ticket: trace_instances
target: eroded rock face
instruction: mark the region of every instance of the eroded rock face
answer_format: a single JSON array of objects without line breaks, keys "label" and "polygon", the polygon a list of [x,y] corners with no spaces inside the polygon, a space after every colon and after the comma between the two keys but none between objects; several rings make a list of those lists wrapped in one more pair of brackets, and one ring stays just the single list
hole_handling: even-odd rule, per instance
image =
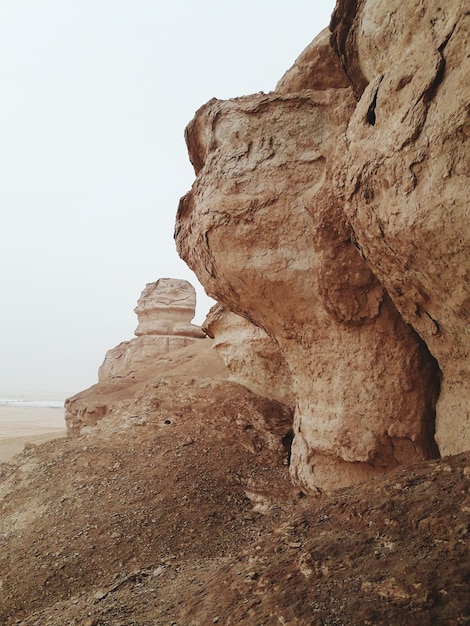
[{"label": "eroded rock face", "polygon": [[[189,345],[161,355],[156,359],[154,355],[144,363],[141,369],[131,369],[129,375],[111,379],[107,378],[66,400],[65,407],[65,416],[68,434],[73,435],[83,434],[94,427],[104,416],[126,415],[131,418],[139,414],[149,387],[165,377],[188,379],[205,377],[216,379],[224,379],[229,377],[229,373],[221,359],[212,348],[212,341],[207,338],[202,341],[195,341]],[[171,404],[172,398],[167,398],[168,406]],[[155,415],[159,414],[155,407]]]},{"label": "eroded rock face", "polygon": [[359,100],[345,134],[338,143],[334,185],[363,254],[404,318],[420,334],[442,370],[442,389],[437,408],[436,439],[442,454],[457,453],[470,448],[470,218],[468,196],[470,169],[469,133],[469,44],[470,18],[467,3],[460,0],[424,2],[362,1],[353,12],[350,3],[340,2],[332,19],[333,40]]},{"label": "eroded rock face", "polygon": [[135,332],[136,336],[149,335],[184,336],[202,338],[206,336],[199,326],[190,324],[195,315],[196,301],[196,293],[194,287],[186,280],[167,278],[162,278],[154,283],[147,284],[140,297],[135,312],[138,317],[138,326]]},{"label": "eroded rock face", "polygon": [[277,344],[264,330],[219,304],[217,304],[210,311],[203,325],[203,329],[213,340],[213,348],[221,357],[230,372],[230,380],[241,384],[264,397],[270,398],[292,407],[295,405],[295,397],[293,393],[291,375],[284,358]]},{"label": "eroded rock face", "polygon": [[104,361],[99,370],[98,378],[100,383],[126,378],[139,378],[139,372],[144,372],[158,359],[172,351],[191,345],[195,340],[207,337],[201,328],[190,323],[195,314],[196,294],[194,287],[187,280],[162,278],[155,282],[147,284],[140,297],[135,311],[138,317],[139,324],[135,332],[136,338],[120,344],[107,352]]},{"label": "eroded rock face", "polygon": [[291,468],[293,479],[306,491],[328,490],[358,481],[401,464],[438,454],[433,438],[435,402],[438,388],[436,364],[410,327],[404,323],[385,292],[355,248],[351,231],[333,191],[330,173],[339,135],[344,131],[356,104],[351,91],[342,85],[293,94],[262,94],[226,101],[213,100],[199,110],[186,131],[189,154],[198,176],[191,190],[180,203],[175,234],[179,253],[198,276],[211,296],[264,329],[278,343],[290,370],[296,403]]},{"label": "eroded rock face", "polygon": [[155,361],[165,357],[170,352],[181,349],[194,343],[194,338],[164,335],[142,335],[129,341],[123,342],[108,351],[103,362],[98,371],[98,382],[114,381],[126,378],[140,378],[141,373],[150,368]]},{"label": "eroded rock face", "polygon": [[[190,323],[195,314],[196,298],[195,290],[188,281],[164,278],[154,283],[147,284],[139,299],[135,311],[138,316],[139,324],[135,332],[137,337],[121,343],[107,352],[98,373],[98,384],[66,400],[65,407],[65,418],[69,435],[78,435],[86,428],[92,427],[103,417],[125,405],[138,404],[143,384],[170,373],[222,377],[228,377],[222,362],[212,351],[212,343],[201,328]],[[191,350],[197,343],[201,349]]]},{"label": "eroded rock face", "polygon": [[310,90],[321,91],[327,89],[338,89],[345,88],[349,90],[351,86],[338,57],[332,54],[330,40],[331,33],[326,27],[299,56],[292,67],[287,71],[278,83],[275,91],[284,94]]}]

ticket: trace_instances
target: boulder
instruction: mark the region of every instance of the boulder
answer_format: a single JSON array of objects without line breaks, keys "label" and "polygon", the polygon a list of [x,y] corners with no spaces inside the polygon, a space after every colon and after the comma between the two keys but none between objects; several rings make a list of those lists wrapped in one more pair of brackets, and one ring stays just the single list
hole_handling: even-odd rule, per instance
[{"label": "boulder", "polygon": [[292,387],[296,402],[291,467],[292,478],[305,491],[315,493],[347,485],[402,464],[438,455],[434,439],[434,408],[439,386],[437,365],[411,327],[405,323],[355,246],[354,236],[332,187],[331,172],[338,142],[356,105],[351,89],[339,86],[284,94],[260,94],[226,101],[212,100],[198,111],[186,131],[188,149],[197,177],[191,191],[180,202],[175,233],[179,253],[196,274],[210,295],[234,312],[254,322],[276,341],[292,375]]}]

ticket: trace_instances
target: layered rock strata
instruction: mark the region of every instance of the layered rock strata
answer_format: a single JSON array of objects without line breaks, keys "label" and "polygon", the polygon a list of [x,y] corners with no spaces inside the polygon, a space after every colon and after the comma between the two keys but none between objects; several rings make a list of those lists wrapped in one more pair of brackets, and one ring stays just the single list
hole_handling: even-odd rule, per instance
[{"label": "layered rock strata", "polygon": [[[433,437],[434,407],[438,391],[438,373],[435,362],[412,329],[404,321],[354,245],[354,236],[332,189],[331,171],[339,138],[355,108],[355,100],[334,60],[338,81],[333,87],[331,74],[316,77],[315,89],[294,93],[259,94],[227,101],[212,100],[200,109],[186,131],[189,154],[197,176],[191,191],[180,202],[175,233],[179,254],[197,274],[210,296],[265,330],[278,344],[291,373],[296,405],[290,475],[306,491],[328,490],[361,480],[401,464],[438,454]],[[322,33],[319,44],[325,54],[325,37]],[[288,91],[290,78],[281,82]]]},{"label": "layered rock strata", "polygon": [[108,351],[98,373],[98,383],[66,400],[65,407],[65,419],[69,435],[78,435],[93,427],[105,416],[110,414],[131,416],[136,412],[149,385],[163,376],[201,376],[227,379],[228,373],[220,358],[212,351],[212,343],[199,326],[190,324],[195,312],[196,300],[195,290],[188,281],[166,278],[148,284],[140,296],[136,311],[138,318],[137,337],[121,344]]},{"label": "layered rock strata", "polygon": [[138,318],[138,325],[135,332],[135,336],[152,335],[178,337],[204,338],[205,334],[200,327],[190,323],[195,316],[196,302],[196,293],[194,287],[186,280],[167,278],[161,278],[154,283],[147,284],[140,297],[137,306],[134,310]]},{"label": "layered rock strata", "polygon": [[170,352],[192,344],[196,340],[205,338],[205,334],[199,326],[190,323],[195,314],[196,294],[194,287],[186,280],[167,278],[162,278],[155,282],[147,284],[140,297],[135,312],[138,318],[138,325],[135,331],[136,338],[122,343],[108,351],[98,373],[99,382],[111,381],[116,379],[138,377],[140,372],[148,367],[155,360]]},{"label": "layered rock strata", "polygon": [[469,203],[470,153],[468,142],[470,131],[469,43],[470,19],[468,4],[462,0],[423,2],[374,2],[362,0],[352,12],[353,3],[339,1],[332,22],[332,39],[351,82],[358,101],[345,133],[340,139],[334,165],[334,190],[353,228],[357,245],[404,318],[420,335],[438,362],[443,375],[441,393],[437,407],[436,438],[442,454],[453,454],[470,448],[470,220]]}]

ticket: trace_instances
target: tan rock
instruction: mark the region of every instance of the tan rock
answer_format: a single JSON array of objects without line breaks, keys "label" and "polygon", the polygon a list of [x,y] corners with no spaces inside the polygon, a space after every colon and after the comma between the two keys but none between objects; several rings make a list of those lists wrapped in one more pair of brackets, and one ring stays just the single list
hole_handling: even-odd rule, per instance
[{"label": "tan rock", "polygon": [[170,352],[188,346],[196,340],[207,337],[201,328],[190,323],[195,314],[196,294],[194,287],[186,280],[162,278],[155,282],[147,284],[140,297],[135,310],[139,323],[135,333],[137,337],[127,342],[123,342],[107,352],[103,363],[99,369],[99,382],[103,383],[125,378],[133,379],[140,378],[150,366]]},{"label": "tan rock", "polygon": [[286,72],[276,86],[276,92],[285,94],[298,92],[306,90],[314,90],[319,91],[332,88],[350,88],[350,82],[345,74],[338,58],[331,53],[330,38],[330,31],[326,27],[306,48],[297,59],[293,66]]},{"label": "tan rock", "polygon": [[98,382],[103,382],[127,378],[137,378],[155,362],[174,350],[178,350],[194,343],[194,339],[187,337],[156,335],[142,335],[129,341],[123,342],[106,353],[104,360],[98,371]]},{"label": "tan rock", "polygon": [[284,95],[258,95],[226,101],[213,100],[199,110],[187,130],[188,150],[197,175],[192,191],[181,200],[175,232],[179,253],[199,277],[209,294],[227,307],[253,321],[277,341],[291,372],[296,403],[291,468],[293,479],[306,491],[327,490],[355,482],[398,465],[437,454],[433,437],[434,407],[437,391],[435,364],[410,327],[405,324],[354,246],[352,234],[332,190],[329,173],[339,134],[343,133],[355,103],[350,91],[343,88]]},{"label": "tan rock", "polygon": [[121,343],[107,352],[98,373],[98,384],[66,400],[65,407],[65,418],[69,434],[80,434],[84,428],[93,426],[101,419],[123,403],[128,406],[132,398],[136,401],[142,385],[169,373],[224,377],[229,376],[221,360],[212,352],[212,343],[199,326],[190,324],[195,312],[196,294],[191,284],[184,280],[163,278],[154,283],[147,284],[139,299],[135,311],[138,316],[139,324],[135,332],[137,337]]},{"label": "tan rock", "polygon": [[[153,358],[139,370],[128,376],[105,379],[67,399],[65,403],[65,417],[68,435],[80,435],[93,427],[105,416],[123,415],[130,418],[138,415],[147,387],[155,384],[164,377],[172,377],[182,379],[203,378],[228,379],[229,373],[222,361],[212,348],[212,340],[207,339],[196,341],[186,347],[171,351],[157,358]],[[166,400],[169,407],[172,401],[171,397]],[[154,413],[158,414],[154,405]]]},{"label": "tan rock", "polygon": [[274,399],[290,406],[295,406],[295,398],[293,394],[291,376],[286,363],[277,343],[262,329],[256,326],[244,318],[217,304],[212,308],[203,324],[203,328],[209,337],[213,338],[213,347],[222,359],[230,372],[230,380],[241,384],[253,391],[265,397]]},{"label": "tan rock", "polygon": [[196,302],[196,293],[194,287],[186,280],[167,278],[162,278],[154,283],[147,284],[139,299],[135,312],[138,317],[139,324],[135,332],[136,336],[147,335],[176,335],[202,338],[206,336],[197,325],[190,324],[195,314]]},{"label": "tan rock", "polygon": [[[94,388],[93,393],[88,394],[86,403],[82,402],[83,416],[91,419],[87,426],[96,426],[91,417],[93,406],[102,411],[97,428],[102,432],[109,433],[119,430],[125,431],[140,426],[160,427],[193,418],[201,421],[200,435],[203,439],[203,427],[217,428],[218,422],[231,421],[239,433],[237,443],[259,457],[268,465],[280,465],[286,455],[286,446],[291,428],[292,412],[288,407],[274,400],[262,397],[236,383],[226,380],[221,377],[182,376],[174,375],[161,375],[134,388],[134,395],[123,392],[117,393],[110,388],[100,390],[99,397]],[[92,432],[82,425],[81,434]]]},{"label": "tan rock", "polygon": [[415,3],[362,0],[353,12],[347,2],[339,3],[332,23],[334,40],[359,101],[344,136],[338,145],[333,189],[337,191],[363,254],[404,318],[421,336],[442,370],[442,388],[437,408],[436,437],[442,455],[456,453],[470,448],[470,221],[468,197],[470,166],[469,134],[470,66],[468,53],[470,24],[467,3],[461,0]]}]

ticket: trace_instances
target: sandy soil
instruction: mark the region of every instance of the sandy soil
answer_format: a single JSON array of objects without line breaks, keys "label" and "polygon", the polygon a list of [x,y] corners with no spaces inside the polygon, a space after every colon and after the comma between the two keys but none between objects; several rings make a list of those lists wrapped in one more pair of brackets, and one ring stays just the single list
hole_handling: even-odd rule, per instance
[{"label": "sandy soil", "polygon": [[64,417],[64,409],[58,408],[19,407],[11,406],[0,406],[0,462],[8,461],[24,449],[25,444],[38,444],[53,439],[64,437],[66,433]]},{"label": "sandy soil", "polygon": [[5,626],[226,626],[470,626],[469,512],[470,454],[420,463],[321,498],[303,498],[288,480],[288,445],[276,447],[274,404],[229,381],[170,376],[146,387],[130,414],[110,413],[83,436],[56,440],[26,450],[9,464],[0,464],[0,625]]}]

